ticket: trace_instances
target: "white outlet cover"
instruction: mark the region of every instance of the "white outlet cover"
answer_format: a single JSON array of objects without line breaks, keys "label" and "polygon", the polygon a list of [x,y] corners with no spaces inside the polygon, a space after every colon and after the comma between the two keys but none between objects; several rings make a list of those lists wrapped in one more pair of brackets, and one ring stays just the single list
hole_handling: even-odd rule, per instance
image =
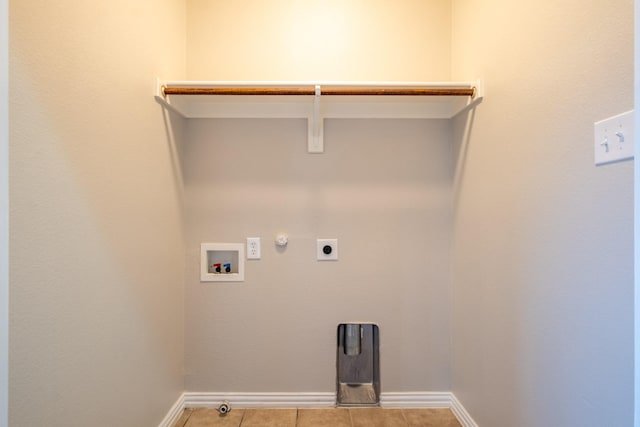
[{"label": "white outlet cover", "polygon": [[261,259],[261,246],[259,237],[247,237],[246,240],[247,249],[246,251],[247,259]]},{"label": "white outlet cover", "polygon": [[596,166],[634,159],[634,139],[633,110],[626,112],[594,123],[594,162]]},{"label": "white outlet cover", "polygon": [[[317,261],[334,261],[338,260],[338,239],[317,239]],[[324,252],[325,246],[330,246],[331,250],[328,254]]]}]

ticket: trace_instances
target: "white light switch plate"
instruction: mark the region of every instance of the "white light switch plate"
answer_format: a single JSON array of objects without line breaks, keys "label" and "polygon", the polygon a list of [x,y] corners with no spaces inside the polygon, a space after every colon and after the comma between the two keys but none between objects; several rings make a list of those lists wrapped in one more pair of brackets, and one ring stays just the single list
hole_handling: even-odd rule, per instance
[{"label": "white light switch plate", "polygon": [[594,123],[594,161],[596,166],[633,159],[634,157],[634,140],[633,117],[633,110],[626,112]]}]

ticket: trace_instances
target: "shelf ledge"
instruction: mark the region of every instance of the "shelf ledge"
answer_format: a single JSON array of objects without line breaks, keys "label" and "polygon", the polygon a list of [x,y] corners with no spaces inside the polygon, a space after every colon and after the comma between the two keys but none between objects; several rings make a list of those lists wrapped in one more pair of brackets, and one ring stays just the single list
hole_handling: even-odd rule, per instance
[{"label": "shelf ledge", "polygon": [[314,153],[323,153],[323,119],[328,118],[423,118],[448,119],[480,103],[484,96],[481,81],[467,82],[410,82],[406,83],[362,82],[227,82],[205,81],[158,81],[156,87],[156,100],[167,108],[186,118],[306,118],[308,122],[308,151]]}]

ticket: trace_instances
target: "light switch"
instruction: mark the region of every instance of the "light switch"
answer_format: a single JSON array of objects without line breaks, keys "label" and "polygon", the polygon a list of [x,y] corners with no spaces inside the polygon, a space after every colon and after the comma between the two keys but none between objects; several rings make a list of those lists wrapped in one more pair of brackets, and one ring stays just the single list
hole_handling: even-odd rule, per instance
[{"label": "light switch", "polygon": [[594,161],[596,166],[633,159],[634,157],[634,140],[633,117],[633,110],[626,112],[594,123]]}]

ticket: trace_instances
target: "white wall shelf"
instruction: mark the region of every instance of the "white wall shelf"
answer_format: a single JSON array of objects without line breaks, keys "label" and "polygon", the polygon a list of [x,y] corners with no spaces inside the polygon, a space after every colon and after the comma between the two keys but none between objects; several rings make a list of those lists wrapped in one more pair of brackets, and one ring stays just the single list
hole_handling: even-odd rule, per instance
[{"label": "white wall shelf", "polygon": [[227,82],[205,81],[156,81],[156,100],[167,108],[186,118],[308,118],[308,152],[323,152],[323,118],[422,118],[448,119],[478,104],[483,98],[481,81],[465,82],[319,82]]}]

